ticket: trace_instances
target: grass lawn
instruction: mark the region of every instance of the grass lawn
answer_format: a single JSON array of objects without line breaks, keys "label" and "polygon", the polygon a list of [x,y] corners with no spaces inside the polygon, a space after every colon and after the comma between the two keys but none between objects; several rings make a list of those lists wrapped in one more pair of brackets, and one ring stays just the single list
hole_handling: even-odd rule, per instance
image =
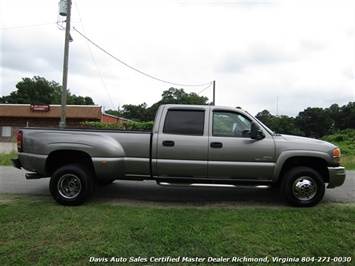
[{"label": "grass lawn", "polygon": [[8,166],[12,165],[11,159],[13,158],[17,158],[17,153],[18,155],[17,151],[13,151],[9,153],[0,153],[0,166]]},{"label": "grass lawn", "polygon": [[355,156],[342,156],[341,163],[341,165],[346,167],[347,170],[355,170]]},{"label": "grass lawn", "polygon": [[[211,257],[221,261],[222,255],[227,262],[214,264],[231,265],[233,258],[267,258],[271,264],[274,257],[295,257],[301,259],[305,257],[326,260],[340,260],[355,260],[355,204],[320,204],[312,208],[239,206],[219,207],[162,207],[145,204],[118,204],[106,199],[96,199],[85,205],[78,207],[68,207],[57,205],[49,196],[9,195],[0,194],[0,265],[97,265],[118,264],[141,265],[213,265]],[[351,263],[331,263],[326,265],[351,265]],[[199,263],[193,262],[197,257],[204,262]],[[116,263],[109,263],[113,257]],[[244,262],[237,265],[250,265]],[[323,265],[314,261],[314,265]],[[118,263],[125,260],[127,263]],[[263,263],[252,263],[258,265]]]}]

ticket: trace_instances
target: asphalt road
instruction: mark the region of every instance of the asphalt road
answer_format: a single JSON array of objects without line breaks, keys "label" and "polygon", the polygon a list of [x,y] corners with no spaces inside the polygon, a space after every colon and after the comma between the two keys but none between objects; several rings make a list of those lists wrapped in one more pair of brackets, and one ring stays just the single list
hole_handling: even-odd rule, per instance
[{"label": "asphalt road", "polygon": [[[152,204],[162,206],[183,206],[190,205],[199,206],[224,205],[228,206],[251,205],[261,205],[284,206],[288,205],[280,194],[278,189],[273,188],[269,189],[246,189],[224,188],[201,188],[171,187],[163,187],[158,185],[153,181],[116,181],[108,186],[97,188],[91,200],[92,201],[106,201],[125,204],[129,203],[138,204]],[[0,194],[20,194],[41,195],[50,196],[49,189],[49,179],[30,180],[26,180],[24,175],[26,171],[17,169],[13,167],[3,167],[0,167]],[[343,186],[333,189],[327,189],[322,204],[334,202],[355,202],[355,171],[347,171],[347,178]]]}]

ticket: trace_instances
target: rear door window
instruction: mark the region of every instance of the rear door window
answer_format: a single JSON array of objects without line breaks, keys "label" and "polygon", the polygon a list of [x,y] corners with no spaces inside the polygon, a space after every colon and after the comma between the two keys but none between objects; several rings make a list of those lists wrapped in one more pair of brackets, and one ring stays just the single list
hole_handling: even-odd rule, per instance
[{"label": "rear door window", "polygon": [[188,135],[198,136],[202,136],[204,132],[204,122],[205,112],[202,110],[169,110],[166,116],[163,131],[163,133],[167,134]]}]

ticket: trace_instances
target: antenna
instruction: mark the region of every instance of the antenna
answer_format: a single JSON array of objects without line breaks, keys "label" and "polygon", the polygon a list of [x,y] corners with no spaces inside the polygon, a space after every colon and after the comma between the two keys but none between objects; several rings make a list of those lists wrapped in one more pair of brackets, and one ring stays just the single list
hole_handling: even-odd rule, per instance
[{"label": "antenna", "polygon": [[279,109],[278,104],[278,96],[277,94],[277,98],[276,101],[277,99],[276,104],[276,116],[278,116],[278,107]]}]

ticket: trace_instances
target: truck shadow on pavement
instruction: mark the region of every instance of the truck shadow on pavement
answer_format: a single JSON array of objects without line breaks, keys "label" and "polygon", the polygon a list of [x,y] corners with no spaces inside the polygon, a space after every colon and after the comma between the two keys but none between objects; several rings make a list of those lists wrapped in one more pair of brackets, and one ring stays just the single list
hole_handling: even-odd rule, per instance
[{"label": "truck shadow on pavement", "polygon": [[282,196],[278,188],[260,189],[219,188],[173,187],[163,187],[158,185],[153,181],[117,181],[107,186],[97,187],[95,193],[89,202],[108,201],[114,204],[130,204],[151,205],[165,207],[183,207],[190,206],[205,207],[217,205],[219,206],[234,207],[249,205],[254,206],[266,206],[282,207],[289,206]]}]

